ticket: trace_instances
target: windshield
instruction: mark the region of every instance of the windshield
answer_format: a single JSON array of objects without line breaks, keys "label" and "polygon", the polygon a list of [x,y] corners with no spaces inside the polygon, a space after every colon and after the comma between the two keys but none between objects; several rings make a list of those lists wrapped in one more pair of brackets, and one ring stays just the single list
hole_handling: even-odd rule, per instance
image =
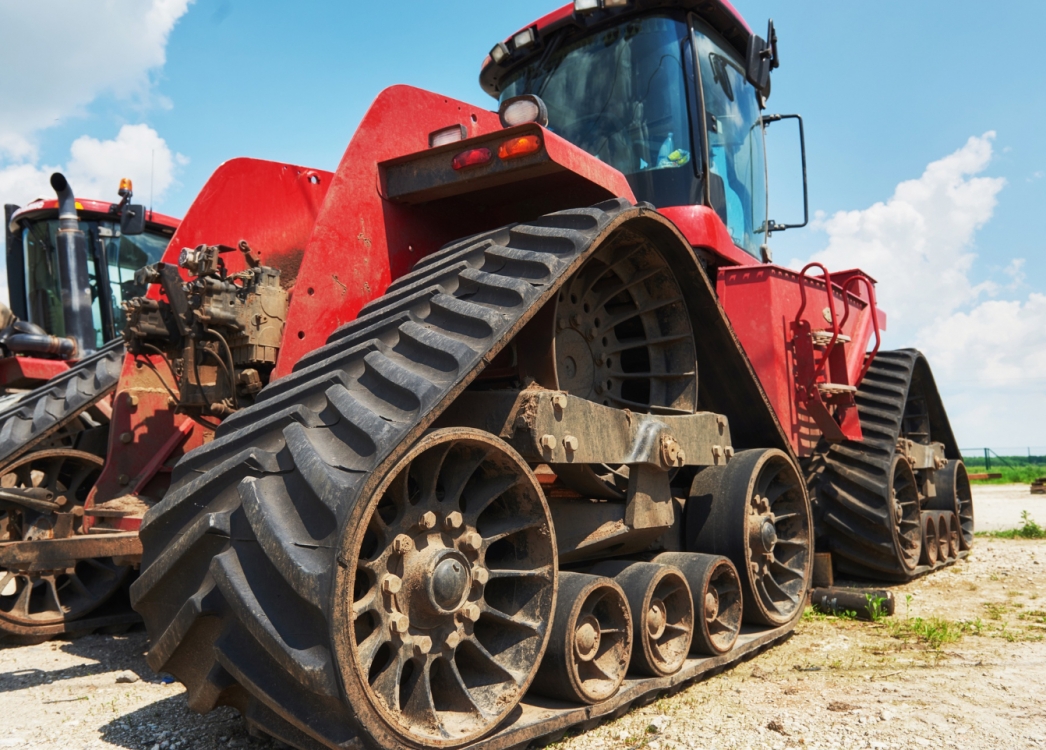
[{"label": "windshield", "polygon": [[[87,263],[92,295],[92,314],[97,348],[104,343],[95,255],[99,242],[105,247],[113,310],[113,319],[117,333],[123,330],[125,319],[121,302],[145,294],[148,287],[134,283],[134,274],[137,269],[160,260],[169,242],[169,236],[148,231],[140,235],[121,236],[118,222],[96,221],[80,221],[79,225],[85,236],[88,252]],[[30,322],[41,326],[52,335],[66,336],[62,304],[56,240],[58,228],[58,220],[35,221],[23,229],[26,277],[26,296]]]},{"label": "windshield", "polygon": [[540,95],[548,109],[550,130],[622,172],[627,177],[638,200],[660,206],[689,205],[700,201],[700,194],[689,114],[688,93],[696,90],[689,52],[689,31],[683,20],[655,15],[631,20],[602,32],[571,42],[562,42],[563,36],[552,38],[545,56],[510,76],[501,95],[501,100],[525,94]]}]

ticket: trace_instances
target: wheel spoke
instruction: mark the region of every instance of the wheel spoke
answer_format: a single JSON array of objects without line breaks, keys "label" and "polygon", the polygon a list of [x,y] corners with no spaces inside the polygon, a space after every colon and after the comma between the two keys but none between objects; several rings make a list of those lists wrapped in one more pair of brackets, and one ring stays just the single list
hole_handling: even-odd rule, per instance
[{"label": "wheel spoke", "polygon": [[506,519],[502,524],[491,524],[483,528],[481,535],[484,539],[485,543],[489,545],[501,539],[506,538],[530,529],[539,528],[542,524],[541,519],[525,518],[519,519]]},{"label": "wheel spoke", "polygon": [[541,627],[541,623],[521,619],[514,617],[494,608],[484,601],[481,607],[481,617],[488,617],[510,627],[515,627],[529,630],[535,633],[540,632]]}]

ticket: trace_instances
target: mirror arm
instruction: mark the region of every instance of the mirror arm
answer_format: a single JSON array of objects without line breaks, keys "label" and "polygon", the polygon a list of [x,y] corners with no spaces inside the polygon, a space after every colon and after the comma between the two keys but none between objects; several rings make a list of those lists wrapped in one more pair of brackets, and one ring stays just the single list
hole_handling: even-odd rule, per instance
[{"label": "mirror arm", "polygon": [[809,209],[807,163],[806,153],[804,124],[802,116],[797,114],[769,114],[762,117],[764,126],[787,119],[795,119],[798,123],[800,139],[803,186],[804,208],[804,218],[802,223],[796,224],[778,224],[772,220],[768,220],[768,236],[774,232],[784,231],[789,229],[802,228],[807,226],[809,222]]}]

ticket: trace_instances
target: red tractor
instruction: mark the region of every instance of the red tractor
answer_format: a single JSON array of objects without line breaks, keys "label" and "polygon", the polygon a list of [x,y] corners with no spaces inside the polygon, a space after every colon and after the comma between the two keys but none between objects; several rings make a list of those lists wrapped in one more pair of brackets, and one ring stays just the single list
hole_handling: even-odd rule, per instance
[{"label": "red tractor", "polygon": [[[119,582],[97,574],[98,566],[89,557],[58,569],[26,556],[35,542],[76,537],[81,529],[84,503],[106,456],[112,396],[124,357],[122,303],[147,291],[133,282],[136,269],[161,259],[179,222],[132,203],[131,180],[121,180],[119,203],[76,198],[64,176],[57,173],[50,178],[58,199],[35,201],[24,207],[5,205],[6,259],[10,307],[0,307],[0,468],[0,634],[33,641],[63,632],[66,624],[92,611],[119,587]],[[124,610],[90,622],[95,625],[132,620]]]},{"label": "red tractor", "polygon": [[[770,235],[786,228],[768,219],[763,132],[782,118],[763,112],[778,58],[774,26],[762,40],[725,0],[577,0],[496,45],[483,65],[480,84],[499,101],[497,113],[403,85],[382,92],[362,121],[335,173],[241,158],[222,165],[190,208],[162,261],[143,268],[135,279],[151,290],[127,305],[127,355],[114,402],[108,461],[85,503],[84,538],[114,566],[141,563],[131,596],[150,633],[149,663],[184,682],[195,711],[234,705],[253,729],[298,747],[512,747],[547,741],[724,668],[788,636],[805,606],[816,551],[832,554],[838,571],[871,579],[904,580],[961,557],[972,536],[972,502],[954,438],[925,360],[916,351],[877,352],[885,317],[875,306],[874,281],[860,271],[800,273],[770,264]],[[66,563],[88,547],[48,539],[47,554]],[[931,559],[923,534],[946,530]]]}]

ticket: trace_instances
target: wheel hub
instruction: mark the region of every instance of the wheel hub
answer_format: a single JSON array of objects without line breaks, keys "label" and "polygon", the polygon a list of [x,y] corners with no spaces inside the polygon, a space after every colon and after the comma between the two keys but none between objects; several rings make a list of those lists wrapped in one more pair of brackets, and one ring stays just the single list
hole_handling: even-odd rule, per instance
[{"label": "wheel hub", "polygon": [[667,624],[667,612],[666,607],[663,601],[659,599],[653,599],[650,604],[647,619],[647,630],[651,638],[656,640],[661,638],[665,631]]},{"label": "wheel hub", "polygon": [[575,651],[579,660],[586,662],[592,661],[598,653],[601,637],[600,625],[595,616],[588,614],[579,619],[575,634]]},{"label": "wheel hub", "polygon": [[764,518],[760,530],[760,541],[764,551],[768,552],[772,551],[777,542],[777,532],[772,518]]},{"label": "wheel hub", "polygon": [[704,616],[707,622],[712,623],[718,618],[720,605],[718,592],[711,586],[705,595],[704,602]]},{"label": "wheel hub", "polygon": [[458,556],[451,553],[441,558],[432,568],[428,576],[428,584],[427,588],[431,603],[439,610],[452,613],[458,610],[464,602],[471,586],[471,574],[468,564]]}]

